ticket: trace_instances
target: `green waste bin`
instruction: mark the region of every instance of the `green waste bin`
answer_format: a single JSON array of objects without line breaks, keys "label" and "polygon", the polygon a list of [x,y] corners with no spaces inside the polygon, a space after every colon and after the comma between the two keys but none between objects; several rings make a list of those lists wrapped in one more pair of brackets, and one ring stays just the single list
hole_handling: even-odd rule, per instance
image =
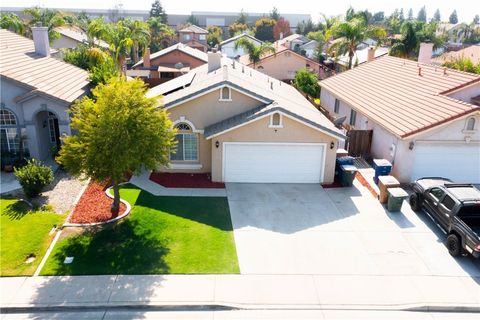
[{"label": "green waste bin", "polygon": [[357,168],[353,165],[341,165],[340,168],[340,174],[341,182],[342,186],[347,187],[349,187],[353,185],[353,180],[355,179],[356,171],[357,173]]},{"label": "green waste bin", "polygon": [[407,192],[404,189],[400,188],[389,188],[388,191],[388,200],[387,207],[388,211],[392,212],[396,212],[400,211],[402,206],[403,200],[407,198],[408,196]]}]

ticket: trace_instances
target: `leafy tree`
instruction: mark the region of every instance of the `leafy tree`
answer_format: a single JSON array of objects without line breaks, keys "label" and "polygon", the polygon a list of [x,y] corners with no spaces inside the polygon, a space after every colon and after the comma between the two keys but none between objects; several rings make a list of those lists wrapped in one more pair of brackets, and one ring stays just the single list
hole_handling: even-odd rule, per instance
[{"label": "leafy tree", "polygon": [[335,52],[335,56],[339,56],[347,53],[349,57],[349,69],[351,69],[354,56],[358,46],[361,42],[368,38],[374,38],[378,40],[381,40],[386,37],[386,32],[382,27],[374,26],[367,26],[365,20],[360,18],[353,18],[352,20],[339,23],[333,27],[333,34],[338,40],[329,49],[331,52]]},{"label": "leafy tree", "polygon": [[241,10],[236,20],[235,19],[235,23],[240,24],[246,25],[247,24],[248,14],[243,10],[245,9],[241,9]]},{"label": "leafy tree", "polygon": [[402,37],[400,41],[392,45],[389,54],[393,56],[407,57],[413,55],[411,54],[415,51],[419,44],[416,33],[414,23],[407,20],[402,27]]},{"label": "leafy tree", "polygon": [[271,44],[267,42],[260,45],[261,46],[256,46],[254,43],[249,40],[245,38],[241,38],[235,42],[235,49],[238,49],[240,47],[244,48],[248,53],[250,62],[253,63],[253,68],[255,68],[257,63],[261,60],[262,56],[268,53],[275,53],[275,49]]},{"label": "leafy tree", "polygon": [[376,12],[372,17],[372,23],[377,24],[379,24],[383,22],[385,18],[385,15],[383,11],[379,11],[381,12]]},{"label": "leafy tree", "polygon": [[425,6],[423,6],[419,11],[417,15],[417,20],[421,22],[426,22],[427,20],[427,15]]},{"label": "leafy tree", "polygon": [[110,46],[110,49],[115,60],[118,70],[123,70],[127,57],[129,57],[135,40],[132,35],[132,32],[130,28],[130,22],[126,20],[120,20],[120,21],[106,25],[106,29],[104,32],[104,40],[108,42]]},{"label": "leafy tree", "polygon": [[223,31],[221,27],[217,26],[209,26],[207,30],[208,32],[207,39],[207,43],[208,43],[210,47],[214,47],[220,43],[221,41],[222,43],[222,35]]},{"label": "leafy tree", "polygon": [[458,22],[458,18],[456,10],[455,9],[449,17],[449,22],[452,24],[457,24]]},{"label": "leafy tree", "polygon": [[434,14],[433,19],[432,17],[432,21],[436,22],[440,22],[441,20],[441,15],[439,9],[437,9]]},{"label": "leafy tree", "polygon": [[0,26],[1,28],[9,30],[19,34],[24,34],[26,27],[24,23],[16,14],[12,13],[0,13]]},{"label": "leafy tree", "polygon": [[270,11],[269,15],[270,19],[272,19],[276,21],[278,21],[281,17],[281,16],[277,8],[275,7],[273,7],[272,11]]},{"label": "leafy tree", "polygon": [[408,12],[407,20],[412,21],[414,19],[413,14],[413,10],[411,7]]},{"label": "leafy tree", "polygon": [[25,194],[28,198],[32,198],[38,196],[41,192],[44,187],[48,185],[53,181],[54,177],[53,171],[50,166],[43,165],[34,159],[28,161],[26,165],[22,167],[14,169],[14,174],[18,180]]},{"label": "leafy tree", "polygon": [[297,26],[296,33],[304,35],[308,34],[308,33],[313,31],[317,31],[318,27],[317,28],[311,19],[309,19],[309,20],[298,23]]},{"label": "leafy tree", "polygon": [[71,109],[72,115],[71,126],[78,134],[64,138],[62,148],[57,159],[72,175],[77,176],[83,175],[99,182],[111,182],[113,186],[114,198],[111,209],[112,213],[118,213],[120,201],[119,186],[126,172],[138,173],[143,169],[152,170],[169,163],[169,154],[174,145],[174,138],[175,132],[165,110],[157,106],[157,99],[146,97],[146,85],[139,79],[127,81],[123,78],[112,78],[107,84],[98,86],[92,90],[93,98],[85,97],[73,105]]},{"label": "leafy tree", "polygon": [[273,29],[274,37],[275,40],[279,40],[281,35],[284,37],[289,36],[291,33],[290,25],[288,20],[287,20],[282,17],[280,17],[276,22],[276,23]]},{"label": "leafy tree", "polygon": [[162,23],[167,24],[168,20],[168,17],[159,0],[155,0],[152,4],[151,6],[150,13],[150,17],[160,17]]},{"label": "leafy tree", "polygon": [[473,20],[473,24],[479,24],[480,22],[480,17],[477,13],[477,16],[476,14]]},{"label": "leafy tree", "polygon": [[199,23],[199,22],[197,18],[192,14],[187,18],[187,23],[193,25],[197,25],[198,27]]},{"label": "leafy tree", "polygon": [[324,60],[323,53],[325,42],[325,33],[321,31],[316,31],[314,32],[310,32],[307,36],[309,39],[317,41],[317,43],[316,47],[314,51],[314,55],[317,61],[319,62],[323,62]]},{"label": "leafy tree", "polygon": [[89,45],[93,46],[95,39],[107,39],[108,37],[108,29],[107,25],[104,21],[103,18],[99,17],[92,20],[88,25],[86,32],[88,40]]},{"label": "leafy tree", "polygon": [[246,24],[242,24],[237,22],[235,22],[229,26],[229,33],[230,37],[232,37],[234,36],[248,31],[248,27]]},{"label": "leafy tree", "polygon": [[48,9],[44,9],[37,7],[31,7],[33,8],[28,8],[23,11],[24,14],[27,18],[28,27],[26,31],[30,36],[30,28],[34,26],[40,25],[48,28],[49,41],[52,42],[57,39],[60,38],[60,34],[54,30],[56,27],[63,26],[65,22],[63,15],[59,11],[55,10]]},{"label": "leafy tree", "polygon": [[[405,19],[404,17],[404,13],[403,8],[401,8],[398,16],[398,19],[400,22],[401,25],[403,23]],[[413,13],[412,11],[412,15],[413,17]]]},{"label": "leafy tree", "polygon": [[132,50],[133,48],[133,59],[136,64],[140,59],[139,55],[140,51],[144,51],[149,45],[151,39],[150,34],[150,28],[148,23],[141,21],[137,20],[125,19],[124,21],[128,26],[130,30],[130,37],[133,42]]},{"label": "leafy tree", "polygon": [[295,77],[293,81],[294,86],[309,96],[314,97],[319,97],[320,92],[320,88],[318,82],[318,76],[308,71],[307,68],[302,68],[296,72]]},{"label": "leafy tree", "polygon": [[150,47],[153,53],[154,52],[158,51],[169,45],[174,41],[176,34],[175,30],[169,26],[163,23],[161,17],[151,17],[147,20],[150,30],[150,38],[151,36]]},{"label": "leafy tree", "polygon": [[265,41],[273,42],[274,40],[273,27],[275,26],[276,22],[275,20],[267,18],[262,18],[258,20],[257,20],[255,24],[255,37],[260,40]]}]

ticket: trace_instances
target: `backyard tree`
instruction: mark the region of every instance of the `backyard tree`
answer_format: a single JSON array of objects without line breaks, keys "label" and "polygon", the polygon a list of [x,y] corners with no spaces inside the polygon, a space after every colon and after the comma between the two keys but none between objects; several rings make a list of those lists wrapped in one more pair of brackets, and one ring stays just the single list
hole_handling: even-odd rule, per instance
[{"label": "backyard tree", "polygon": [[437,9],[434,14],[433,19],[432,17],[432,21],[436,22],[440,22],[441,20],[441,15],[439,9]]},{"label": "backyard tree", "polygon": [[279,39],[290,35],[291,33],[290,25],[288,20],[287,20],[282,17],[280,17],[276,22],[276,23],[273,29],[274,37],[275,40],[279,40]]},{"label": "backyard tree", "polygon": [[221,27],[217,26],[209,26],[208,29],[207,42],[211,47],[215,47],[217,45],[221,42],[222,42],[222,35],[223,31]]},{"label": "backyard tree", "polygon": [[306,94],[312,97],[316,98],[319,96],[320,90],[318,83],[318,79],[317,75],[310,72],[305,68],[301,68],[296,74],[293,82],[295,86]]},{"label": "backyard tree", "polygon": [[417,20],[420,22],[426,22],[427,20],[427,15],[425,6],[423,6],[419,11],[417,15]]},{"label": "backyard tree", "polygon": [[258,20],[257,20],[255,24],[255,37],[260,40],[265,41],[273,42],[274,40],[273,27],[275,26],[276,22],[275,20],[267,18],[262,18]]},{"label": "backyard tree", "polygon": [[248,53],[250,62],[253,63],[253,68],[255,68],[256,64],[260,61],[263,55],[269,53],[275,53],[275,49],[270,43],[266,42],[261,44],[262,45],[257,46],[252,42],[249,40],[245,38],[241,38],[235,42],[235,49],[238,49],[240,47],[244,48]]},{"label": "backyard tree", "polygon": [[155,0],[152,4],[151,6],[150,13],[150,17],[160,17],[162,22],[162,23],[166,24],[167,22],[167,15],[159,0]]},{"label": "backyard tree", "polygon": [[458,22],[458,16],[456,11],[455,9],[449,17],[449,22],[452,24],[457,24]]},{"label": "backyard tree", "polygon": [[127,81],[122,77],[111,78],[107,84],[101,84],[92,90],[93,98],[86,97],[74,104],[70,110],[72,114],[71,127],[77,134],[65,137],[60,153],[57,159],[72,175],[77,176],[83,175],[99,182],[112,182],[114,197],[111,209],[112,213],[118,213],[120,201],[119,184],[127,172],[137,173],[143,168],[149,170],[168,164],[170,151],[174,145],[174,137],[175,133],[166,112],[158,106],[157,99],[146,97],[146,85],[139,79]]}]

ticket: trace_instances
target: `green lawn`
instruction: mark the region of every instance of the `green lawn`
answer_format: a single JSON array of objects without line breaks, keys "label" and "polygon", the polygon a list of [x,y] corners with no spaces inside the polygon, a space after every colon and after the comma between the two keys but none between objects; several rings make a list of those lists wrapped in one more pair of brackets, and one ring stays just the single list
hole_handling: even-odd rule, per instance
[{"label": "green lawn", "polygon": [[[43,275],[81,275],[104,274],[150,274],[179,273],[239,273],[239,269],[227,199],[207,197],[157,197],[132,185],[124,185],[121,190],[121,197],[129,202],[133,207],[131,214],[121,222],[99,231],[93,231],[86,234],[67,237],[57,243],[41,273]],[[73,264],[62,264],[66,256],[74,256]]]},{"label": "green lawn", "polygon": [[[53,237],[49,233],[53,226],[62,224],[66,216],[50,212],[37,211],[37,212],[30,211],[30,207],[23,202],[13,199],[0,199],[0,207],[1,211],[0,224],[0,276],[11,276],[32,275],[35,271],[44,255]],[[32,263],[24,263],[30,254],[34,254],[36,257]]]}]

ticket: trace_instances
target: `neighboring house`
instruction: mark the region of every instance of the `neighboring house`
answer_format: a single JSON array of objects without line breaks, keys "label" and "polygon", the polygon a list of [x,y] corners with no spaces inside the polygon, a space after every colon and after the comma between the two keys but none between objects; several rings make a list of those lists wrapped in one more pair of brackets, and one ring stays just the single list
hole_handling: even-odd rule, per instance
[{"label": "neighboring house", "polygon": [[242,33],[242,34],[235,36],[224,41],[219,44],[219,45],[221,52],[229,58],[237,58],[246,54],[247,53],[243,47],[238,47],[236,50],[235,45],[235,43],[239,40],[243,38],[245,38],[257,46],[260,46],[263,42],[250,35],[246,33]]},{"label": "neighboring house", "polygon": [[[388,54],[390,48],[382,47],[375,48],[373,47],[367,47],[363,49],[356,49],[352,62],[352,67],[358,66],[364,63],[375,59]],[[340,72],[348,70],[349,58],[348,53],[339,57],[336,61],[336,72]]]},{"label": "neighboring house", "polygon": [[199,173],[211,173],[211,181],[269,183],[331,183],[334,177],[337,142],[344,139],[344,135],[323,115],[293,87],[227,58],[222,58],[221,54],[209,52],[207,64],[192,70],[187,74],[149,90],[147,97],[162,97],[161,103],[167,111],[177,130],[177,146],[176,153],[172,154],[169,168],[161,167],[158,171]]},{"label": "neighboring house", "polygon": [[178,31],[179,42],[204,52],[208,52],[208,48],[207,39],[208,31],[204,29],[194,25],[190,25]]},{"label": "neighboring house", "polygon": [[49,46],[48,31],[47,27],[33,27],[32,31],[34,41],[23,37],[7,30],[0,29],[0,41],[2,45],[0,59],[1,98],[0,125],[2,157],[9,153],[14,157],[18,155],[22,144],[25,151],[32,157],[44,160],[50,156],[51,148],[60,145],[61,136],[70,134],[70,121],[68,109],[73,102],[84,95],[89,91],[88,73],[84,70],[56,59],[50,56],[51,50]]},{"label": "neighboring house", "polygon": [[[311,72],[316,74],[321,78],[323,78],[323,69],[319,63],[302,55],[284,47],[281,47],[276,53],[272,53],[264,56],[259,62],[255,64],[255,69],[272,77],[284,81],[289,81],[293,80],[297,71],[303,68],[307,68]],[[243,55],[239,60],[242,64],[253,67],[253,63],[250,62],[248,55]]]},{"label": "neighboring house", "polygon": [[179,43],[151,54],[150,53],[149,49],[147,49],[143,59],[134,64],[130,70],[127,70],[127,76],[135,77],[139,77],[151,86],[157,85],[173,79],[188,72],[192,69],[204,64],[208,61],[206,53],[183,44]]},{"label": "neighboring house", "polygon": [[[440,23],[437,28],[436,32],[436,36],[439,37],[446,36],[445,48],[450,49],[454,49],[459,48],[462,46],[465,36],[464,30],[468,27],[466,23],[459,23],[455,24],[447,23]],[[436,55],[442,53],[443,47],[438,49],[433,53]]]},{"label": "neighboring house", "polygon": [[365,49],[369,47],[377,47],[378,41],[375,40],[371,38],[368,38],[364,40],[357,46],[357,50]]},{"label": "neighboring house", "polygon": [[280,51],[284,48],[286,48],[301,54],[311,59],[314,58],[316,48],[318,44],[317,40],[312,40],[307,37],[303,35],[297,34],[293,34],[278,40],[274,44],[275,48]]},{"label": "neighboring house", "polygon": [[[75,48],[80,44],[88,44],[88,39],[87,35],[84,31],[77,27],[71,26],[63,26],[55,28],[55,31],[60,34],[60,38],[53,40],[52,47],[56,49],[68,48],[73,49],[71,48]],[[96,39],[94,41],[96,45],[101,47],[105,49],[109,49],[109,44],[102,40]]]},{"label": "neighboring house", "polygon": [[447,52],[436,58],[432,59],[432,63],[438,65],[442,65],[446,62],[451,62],[461,58],[469,59],[475,64],[480,64],[480,45],[472,45],[472,46],[456,51]]},{"label": "neighboring house", "polygon": [[402,182],[410,182],[418,178],[428,176],[441,176],[460,182],[480,183],[480,106],[472,104],[480,101],[480,76],[389,56],[385,56],[319,82],[321,89],[321,104],[337,119],[345,118],[345,127],[349,130],[372,130],[371,148],[369,152],[373,158],[385,158],[393,164],[393,174]]}]

